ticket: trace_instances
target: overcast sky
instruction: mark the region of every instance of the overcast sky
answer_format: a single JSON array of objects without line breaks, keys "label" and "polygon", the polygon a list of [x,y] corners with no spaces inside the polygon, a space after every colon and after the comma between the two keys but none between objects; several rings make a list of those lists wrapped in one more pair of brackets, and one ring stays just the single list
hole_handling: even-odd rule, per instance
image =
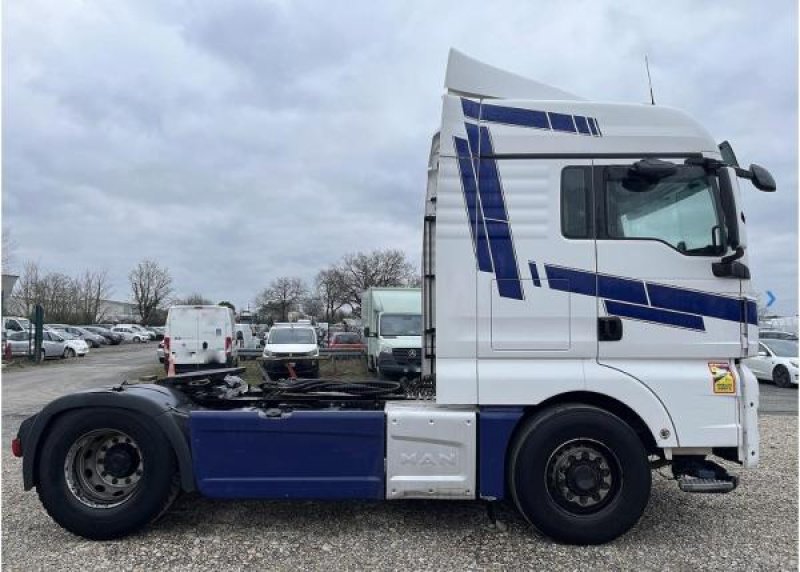
[{"label": "overcast sky", "polygon": [[177,296],[197,291],[214,301],[228,299],[241,306],[278,275],[295,275],[311,280],[318,269],[353,251],[397,246],[419,262],[427,159],[431,134],[437,127],[447,53],[451,46],[483,61],[596,100],[643,102],[648,98],[643,53],[649,54],[657,103],[682,108],[705,125],[718,140],[731,139],[741,163],[762,163],[775,175],[779,192],[767,195],[744,185],[752,273],[759,291],[773,290],[781,313],[797,314],[797,17],[795,0],[720,2],[317,2],[244,2],[29,0],[3,3],[3,226],[11,231],[18,270],[26,259],[39,261],[44,268],[72,274],[86,268],[109,270],[114,299],[130,299],[127,273],[138,261],[150,257],[171,269]]}]

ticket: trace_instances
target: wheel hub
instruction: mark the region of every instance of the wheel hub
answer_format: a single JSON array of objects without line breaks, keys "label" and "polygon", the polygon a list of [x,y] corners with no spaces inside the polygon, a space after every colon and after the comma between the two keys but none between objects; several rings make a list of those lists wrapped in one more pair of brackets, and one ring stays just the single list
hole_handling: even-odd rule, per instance
[{"label": "wheel hub", "polygon": [[548,461],[547,470],[547,479],[548,491],[555,502],[570,512],[586,514],[600,510],[614,497],[619,487],[618,469],[615,458],[602,444],[591,441],[578,441],[564,444],[553,453]]},{"label": "wheel hub", "polygon": [[111,429],[100,429],[88,433],[76,440],[67,454],[64,469],[68,488],[78,501],[93,508],[112,508],[121,504],[131,498],[137,490],[144,471],[143,459],[137,443],[127,434]]}]

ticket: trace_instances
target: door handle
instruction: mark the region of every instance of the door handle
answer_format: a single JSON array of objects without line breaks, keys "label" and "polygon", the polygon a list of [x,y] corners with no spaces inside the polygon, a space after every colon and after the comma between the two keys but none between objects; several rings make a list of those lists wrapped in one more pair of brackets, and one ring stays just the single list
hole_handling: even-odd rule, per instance
[{"label": "door handle", "polygon": [[602,317],[598,318],[598,337],[599,341],[619,341],[622,339],[623,331],[622,320],[616,316],[610,316],[608,317]]}]

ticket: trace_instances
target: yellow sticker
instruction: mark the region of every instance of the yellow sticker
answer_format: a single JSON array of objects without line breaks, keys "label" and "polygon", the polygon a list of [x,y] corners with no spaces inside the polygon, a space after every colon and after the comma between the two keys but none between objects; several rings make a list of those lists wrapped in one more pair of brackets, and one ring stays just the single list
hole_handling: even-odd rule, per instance
[{"label": "yellow sticker", "polygon": [[735,394],[735,377],[730,367],[729,363],[719,362],[709,362],[708,365],[712,376],[713,390],[714,394]]}]

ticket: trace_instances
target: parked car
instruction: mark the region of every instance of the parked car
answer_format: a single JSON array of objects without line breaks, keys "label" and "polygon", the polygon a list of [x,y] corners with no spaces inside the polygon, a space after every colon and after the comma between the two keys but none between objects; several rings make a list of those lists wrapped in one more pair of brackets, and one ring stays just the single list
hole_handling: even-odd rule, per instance
[{"label": "parked car", "polygon": [[154,334],[154,340],[163,340],[165,333],[165,327],[146,327],[145,329],[150,332]]},{"label": "parked car", "polygon": [[262,363],[262,367],[269,377],[274,380],[289,377],[289,370],[287,366],[291,366],[298,377],[319,378],[319,349],[317,341],[316,329],[312,325],[289,324],[275,324],[269,333],[262,355],[265,359]]},{"label": "parked car", "polygon": [[28,332],[30,327],[30,322],[28,319],[21,317],[4,317],[4,326],[3,331],[8,332],[19,332],[23,331]]},{"label": "parked car", "polygon": [[129,328],[135,332],[138,332],[144,341],[154,340],[156,338],[156,334],[150,331],[144,327],[140,325],[136,324],[121,324],[117,327],[124,327]]},{"label": "parked car", "polygon": [[149,336],[127,326],[114,326],[111,331],[122,335],[123,341],[139,343],[149,341]]},{"label": "parked car", "polygon": [[64,344],[63,358],[69,358],[77,356],[84,357],[89,351],[89,346],[84,340],[66,331],[49,328],[42,333],[48,335],[52,341],[62,341]]},{"label": "parked car", "polygon": [[766,339],[759,342],[758,356],[742,360],[759,380],[769,380],[779,387],[798,386],[798,344],[797,340],[777,339]]},{"label": "parked car", "polygon": [[352,332],[340,332],[332,334],[327,347],[331,349],[365,352],[366,350],[366,346],[358,333]]},{"label": "parked car", "polygon": [[98,348],[109,343],[108,342],[105,337],[81,327],[75,326],[65,326],[63,327],[54,327],[53,329],[67,332],[86,341],[89,346],[93,348]]},{"label": "parked car", "polygon": [[89,331],[100,335],[104,337],[110,345],[119,345],[123,340],[122,335],[116,332],[113,332],[109,329],[99,326],[80,326]]}]

